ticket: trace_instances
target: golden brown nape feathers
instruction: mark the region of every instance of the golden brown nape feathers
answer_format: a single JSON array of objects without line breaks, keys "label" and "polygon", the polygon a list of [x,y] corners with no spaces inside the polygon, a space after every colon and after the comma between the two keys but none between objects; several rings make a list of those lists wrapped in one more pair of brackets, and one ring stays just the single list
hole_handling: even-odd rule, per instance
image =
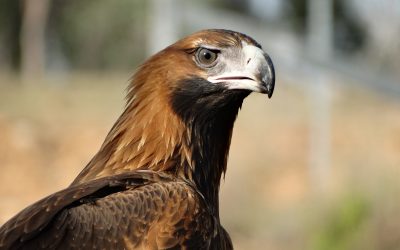
[{"label": "golden brown nape feathers", "polygon": [[226,30],[204,30],[182,39],[153,56],[140,67],[134,75],[129,87],[126,108],[107,136],[100,150],[68,188],[49,196],[25,209],[0,228],[0,248],[29,249],[38,247],[79,249],[96,247],[110,249],[181,249],[232,249],[230,238],[219,222],[218,197],[220,178],[225,172],[233,125],[243,100],[252,91],[264,93],[271,97],[274,87],[274,70],[271,60],[256,41],[243,34]]}]

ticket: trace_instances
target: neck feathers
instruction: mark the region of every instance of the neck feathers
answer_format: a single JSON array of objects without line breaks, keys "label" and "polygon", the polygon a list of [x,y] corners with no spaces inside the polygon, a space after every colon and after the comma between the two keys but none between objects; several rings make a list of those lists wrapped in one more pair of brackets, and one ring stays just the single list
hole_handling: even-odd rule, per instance
[{"label": "neck feathers", "polygon": [[117,174],[138,169],[146,169],[156,171],[169,171],[180,175],[182,171],[176,167],[188,162],[191,167],[191,155],[188,138],[189,131],[186,130],[184,124],[178,116],[173,113],[162,96],[154,92],[144,93],[141,91],[130,97],[126,108],[109,133],[99,151],[73,183],[78,183],[97,178],[114,174]]},{"label": "neck feathers", "polygon": [[[207,81],[195,78],[191,78],[179,83],[175,88],[158,86],[147,82],[145,77],[139,74],[135,77],[128,94],[128,102],[125,110],[111,130],[99,151],[75,180],[73,184],[110,175],[141,169],[166,172],[194,183],[206,199],[216,206],[214,211],[218,214],[218,193],[221,176],[225,173],[234,120],[244,98],[248,93],[229,94],[219,88],[210,90]],[[203,88],[211,92],[206,95]]]}]

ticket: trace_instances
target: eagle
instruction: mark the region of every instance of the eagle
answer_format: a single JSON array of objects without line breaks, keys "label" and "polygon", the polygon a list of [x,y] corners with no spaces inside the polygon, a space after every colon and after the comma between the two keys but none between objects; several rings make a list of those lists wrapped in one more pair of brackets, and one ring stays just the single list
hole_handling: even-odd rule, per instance
[{"label": "eagle", "polygon": [[230,236],[220,223],[219,210],[219,189],[221,178],[225,175],[229,150],[234,123],[243,101],[251,92],[265,93],[271,98],[275,83],[275,71],[270,57],[254,39],[242,33],[220,29],[211,29],[199,31],[180,40],[152,56],[137,69],[128,86],[126,107],[106,137],[100,149],[69,187],[46,197],[29,206],[13,217],[0,228],[0,249],[233,249]]}]

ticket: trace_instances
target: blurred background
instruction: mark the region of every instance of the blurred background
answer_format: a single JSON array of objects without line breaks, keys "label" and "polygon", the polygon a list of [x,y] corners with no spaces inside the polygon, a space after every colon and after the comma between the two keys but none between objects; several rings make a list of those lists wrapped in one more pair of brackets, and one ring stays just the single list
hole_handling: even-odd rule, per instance
[{"label": "blurred background", "polygon": [[227,174],[221,188],[221,218],[237,249],[400,249],[400,44],[400,2],[396,0],[218,0],[196,1],[172,0],[0,0],[0,224],[34,201],[68,186],[99,148],[106,134],[123,109],[125,88],[134,69],[150,55],[186,35],[203,28],[226,28],[245,33],[255,38],[272,57],[277,71],[277,81],[274,96],[269,101],[265,96],[254,94],[246,99],[235,126]]}]

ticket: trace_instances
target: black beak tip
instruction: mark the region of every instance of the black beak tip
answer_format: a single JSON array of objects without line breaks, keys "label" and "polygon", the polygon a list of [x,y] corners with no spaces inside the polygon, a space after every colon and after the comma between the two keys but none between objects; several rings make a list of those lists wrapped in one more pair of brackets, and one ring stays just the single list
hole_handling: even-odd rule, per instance
[{"label": "black beak tip", "polygon": [[271,98],[273,94],[275,85],[275,71],[274,66],[270,57],[266,54],[263,56],[265,56],[267,63],[268,67],[267,65],[264,75],[265,79],[266,77],[265,81],[264,81],[268,96],[268,98]]},{"label": "black beak tip", "polygon": [[267,78],[264,82],[264,86],[265,92],[268,96],[268,98],[271,98],[273,94],[275,85],[275,74],[274,70],[271,70],[266,78]]},{"label": "black beak tip", "polygon": [[274,90],[274,84],[275,86],[274,79],[273,81],[267,84],[267,90],[268,98],[271,98],[273,94]]}]

